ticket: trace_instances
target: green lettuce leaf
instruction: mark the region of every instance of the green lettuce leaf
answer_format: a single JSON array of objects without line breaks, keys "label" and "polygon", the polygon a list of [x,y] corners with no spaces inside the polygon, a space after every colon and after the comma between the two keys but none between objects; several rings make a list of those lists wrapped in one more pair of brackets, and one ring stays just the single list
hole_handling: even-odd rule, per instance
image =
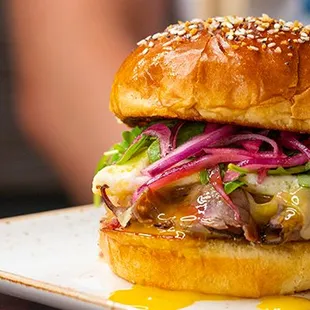
[{"label": "green lettuce leaf", "polygon": [[228,164],[227,168],[230,170],[241,173],[241,174],[250,173],[251,171],[247,169],[240,167],[234,164],[230,163],[231,164]]},{"label": "green lettuce leaf", "polygon": [[244,185],[245,185],[245,183],[241,181],[237,180],[236,181],[228,182],[224,184],[224,189],[226,193],[227,194],[229,195],[230,194],[235,190],[240,187]]},{"label": "green lettuce leaf", "polygon": [[161,157],[160,143],[159,142],[157,138],[148,148],[147,152],[150,163],[152,163],[160,159]]},{"label": "green lettuce leaf", "polygon": [[124,153],[122,157],[116,162],[117,165],[121,165],[126,163],[127,162],[136,155],[147,148],[151,143],[151,139],[152,140],[149,136],[143,135],[140,140],[135,143],[131,144]]},{"label": "green lettuce leaf", "polygon": [[310,188],[310,175],[306,174],[301,174],[297,176],[298,182],[300,186]]},{"label": "green lettuce leaf", "polygon": [[293,167],[289,168],[278,167],[277,169],[272,169],[268,170],[268,174],[271,175],[285,175],[298,174],[306,172],[310,170],[310,162],[306,163],[308,164]]},{"label": "green lettuce leaf", "polygon": [[[117,163],[122,159],[123,164],[126,160],[128,160],[133,156],[135,152],[138,152],[140,148],[143,143],[139,142],[141,143],[139,145],[132,148],[125,158],[122,158],[136,137],[142,132],[143,128],[138,127],[134,127],[131,131],[124,131],[122,134],[123,139],[121,142],[114,145],[106,152],[103,155],[99,161],[96,168],[95,173],[96,173],[102,169],[106,166]],[[142,138],[140,141],[143,140]]]},{"label": "green lettuce leaf", "polygon": [[206,169],[205,169],[201,171],[200,170],[199,175],[201,184],[205,185],[209,183],[209,177],[208,173]]},{"label": "green lettuce leaf", "polygon": [[186,122],[180,129],[177,138],[177,146],[178,146],[184,143],[195,136],[199,135],[199,134],[203,133],[205,127],[205,123],[197,122]]}]

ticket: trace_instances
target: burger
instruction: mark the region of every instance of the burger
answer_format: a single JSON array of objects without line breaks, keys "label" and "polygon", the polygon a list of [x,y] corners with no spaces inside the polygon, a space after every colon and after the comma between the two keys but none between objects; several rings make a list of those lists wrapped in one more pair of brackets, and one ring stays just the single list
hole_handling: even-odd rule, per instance
[{"label": "burger", "polygon": [[111,93],[110,108],[119,120],[132,128],[123,133],[123,140],[104,153],[93,181],[93,193],[101,196],[107,210],[100,229],[100,248],[113,271],[119,276],[133,283],[175,290],[187,290],[205,293],[249,297],[292,293],[310,289],[310,46],[309,41],[310,27],[300,23],[273,19],[264,14],[260,18],[230,16],[180,22],[142,40],[121,66],[115,77]]}]

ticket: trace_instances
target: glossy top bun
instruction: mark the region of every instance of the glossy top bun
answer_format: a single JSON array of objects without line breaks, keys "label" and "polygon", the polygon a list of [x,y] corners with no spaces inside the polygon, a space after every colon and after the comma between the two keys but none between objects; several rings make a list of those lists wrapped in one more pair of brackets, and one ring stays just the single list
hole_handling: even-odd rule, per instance
[{"label": "glossy top bun", "polygon": [[150,118],[173,118],[235,124],[249,126],[283,130],[310,132],[310,26],[304,26],[298,22],[286,22],[282,20],[275,20],[266,15],[258,18],[250,17],[244,18],[228,16],[209,19],[205,21],[199,20],[171,25],[162,33],[158,33],[139,42],[138,46],[124,62],[116,75],[112,90],[110,107],[119,119],[132,126]]}]

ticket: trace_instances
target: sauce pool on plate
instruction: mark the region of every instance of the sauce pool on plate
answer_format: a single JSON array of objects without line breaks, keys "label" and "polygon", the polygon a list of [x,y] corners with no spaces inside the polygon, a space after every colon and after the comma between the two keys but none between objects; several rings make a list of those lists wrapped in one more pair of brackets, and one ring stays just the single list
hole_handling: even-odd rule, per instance
[{"label": "sauce pool on plate", "polygon": [[257,307],[257,309],[264,310],[310,310],[310,300],[309,300],[305,298],[289,296],[273,296],[275,297],[270,297],[262,298],[260,303]]},{"label": "sauce pool on plate", "polygon": [[122,304],[135,307],[138,309],[153,310],[175,310],[187,307],[199,301],[213,300],[214,301],[237,300],[237,298],[227,296],[213,295],[208,295],[190,292],[178,291],[172,291],[164,290],[156,288],[139,286],[140,285],[134,285],[131,289],[123,290],[119,290],[114,292],[110,295],[109,300]]},{"label": "sauce pool on plate", "polygon": [[[216,295],[208,295],[190,292],[178,291],[170,291],[146,286],[134,285],[132,288],[113,292],[108,299],[114,302],[144,310],[178,310],[189,306],[198,301],[225,301],[234,300],[236,301],[242,299],[236,297]],[[260,299],[260,301],[256,308],[259,310],[310,310],[310,300],[301,297],[287,296],[273,296]]]}]

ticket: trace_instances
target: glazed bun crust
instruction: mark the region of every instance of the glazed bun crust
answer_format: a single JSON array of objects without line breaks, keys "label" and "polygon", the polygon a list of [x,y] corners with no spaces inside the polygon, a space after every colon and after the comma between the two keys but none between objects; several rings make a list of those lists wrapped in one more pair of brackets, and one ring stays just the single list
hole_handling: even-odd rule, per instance
[{"label": "glazed bun crust", "polygon": [[236,23],[218,22],[214,19],[182,23],[168,27],[166,32],[157,34],[141,42],[137,49],[132,52],[122,65],[116,75],[111,94],[110,108],[120,120],[132,126],[140,123],[149,118],[172,118],[223,123],[230,123],[239,125],[310,133],[310,49],[309,36],[310,28],[297,23],[283,23],[264,16],[260,18],[238,19]]},{"label": "glazed bun crust", "polygon": [[218,240],[200,241],[189,239],[178,240],[159,237],[151,237],[111,230],[101,230],[100,235],[100,247],[106,260],[117,275],[133,283],[173,290],[185,290],[206,293],[255,298],[268,295],[289,294],[310,289],[310,242],[303,242],[288,243],[283,245],[271,246],[252,245],[244,242]]}]

